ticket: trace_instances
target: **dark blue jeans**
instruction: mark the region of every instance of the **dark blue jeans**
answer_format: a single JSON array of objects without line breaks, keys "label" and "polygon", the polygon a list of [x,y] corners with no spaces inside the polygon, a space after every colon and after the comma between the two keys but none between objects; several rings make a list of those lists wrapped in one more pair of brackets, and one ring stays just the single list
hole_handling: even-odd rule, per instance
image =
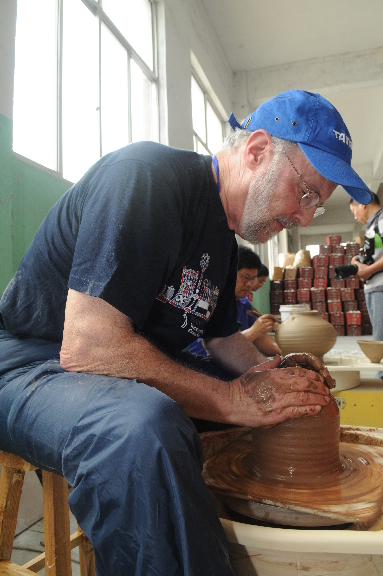
[{"label": "dark blue jeans", "polygon": [[19,339],[0,329],[0,449],[18,454],[37,466],[63,475],[74,488],[69,498],[69,505],[79,524],[94,546],[97,576],[219,576],[234,576],[227,548],[226,538],[214,508],[213,502],[201,475],[203,457],[201,442],[195,427],[178,403],[157,390],[137,381],[62,371],[57,356],[61,345],[34,339]]}]

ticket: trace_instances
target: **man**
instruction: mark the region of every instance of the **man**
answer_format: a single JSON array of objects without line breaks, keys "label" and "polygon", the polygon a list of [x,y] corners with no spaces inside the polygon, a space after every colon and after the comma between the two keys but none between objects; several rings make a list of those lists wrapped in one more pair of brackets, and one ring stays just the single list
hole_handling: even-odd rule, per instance
[{"label": "man", "polygon": [[254,292],[260,289],[264,285],[267,280],[269,276],[269,271],[267,267],[262,263],[259,269],[258,270],[257,278],[256,278],[252,288],[253,293]]},{"label": "man", "polygon": [[[101,159],[52,207],[1,299],[0,382],[0,449],[19,454],[39,467],[62,473],[73,487],[68,504],[95,550],[97,576],[156,575],[233,575],[225,537],[201,473],[203,455],[200,439],[189,417],[232,425],[263,426],[319,412],[328,402],[330,377],[317,359],[300,356],[301,363],[314,369],[299,367],[295,359],[280,362],[279,356],[263,364],[265,357],[237,331],[235,288],[237,264],[236,232],[251,242],[262,242],[285,227],[309,224],[318,208],[329,198],[337,183],[344,184],[351,197],[367,204],[371,193],[351,168],[351,138],[338,112],[318,95],[292,90],[264,104],[241,125],[229,118],[235,132],[215,159],[149,142],[130,145]],[[211,357],[229,376],[224,380],[186,367],[179,360],[180,352],[197,337],[204,337]]]},{"label": "man", "polygon": [[[258,320],[256,315],[249,315],[254,309],[248,298],[249,288],[253,288],[256,283],[257,277],[262,267],[268,269],[263,266],[258,255],[250,248],[241,245],[238,250],[238,265],[235,292],[237,304],[237,319],[241,333],[249,340],[264,354],[268,356],[274,356],[276,353],[282,355],[282,351],[278,346],[274,338],[268,333],[274,329],[276,324],[274,315],[269,314],[259,315]],[[198,339],[189,346],[189,352],[206,358],[206,351],[203,345],[202,339]]]},{"label": "man", "polygon": [[[379,197],[373,193],[373,201],[369,204],[364,204],[351,199],[350,205],[350,209],[356,220],[366,226],[364,247],[363,252],[370,264],[360,262],[355,256],[352,260],[352,264],[358,265],[358,271],[357,276],[365,282],[364,289],[367,307],[373,330],[373,340],[383,340],[383,209],[380,205]],[[383,378],[383,371],[376,373],[376,377]]]},{"label": "man", "polygon": [[[249,248],[240,246],[238,258],[238,269],[235,295],[236,293],[238,314],[237,319],[240,324],[240,328],[242,335],[252,342],[262,353],[268,356],[274,356],[276,353],[282,355],[282,351],[278,346],[269,332],[275,329],[276,325],[275,317],[270,314],[266,314],[260,315],[256,322],[256,317],[248,315],[248,312],[252,312],[254,309],[247,296],[251,283],[253,288],[256,283],[259,272],[263,266],[258,256]],[[256,278],[251,271],[251,267],[257,265],[257,273]],[[253,260],[253,256],[257,256],[258,262]]]}]

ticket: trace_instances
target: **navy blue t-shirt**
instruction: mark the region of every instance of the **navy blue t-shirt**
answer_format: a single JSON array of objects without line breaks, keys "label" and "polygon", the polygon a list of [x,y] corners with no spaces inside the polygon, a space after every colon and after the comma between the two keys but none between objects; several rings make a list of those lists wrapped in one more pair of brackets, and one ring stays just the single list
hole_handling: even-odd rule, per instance
[{"label": "navy blue t-shirt", "polygon": [[234,233],[229,228],[212,173],[210,157],[149,142],[130,145],[100,159],[55,205],[47,215],[0,300],[0,310],[5,328],[15,335],[62,341],[65,306],[68,288],[101,298],[132,319],[136,328],[158,346],[170,352],[178,353],[199,336],[227,336],[237,331],[235,290],[237,259],[237,246]]},{"label": "navy blue t-shirt", "polygon": [[[247,314],[247,310],[254,310],[250,302],[247,297],[243,298],[239,298],[237,301],[237,319],[238,327],[241,332],[249,328],[253,325],[256,320],[256,318]],[[207,355],[206,351],[202,343],[202,339],[200,338],[196,340],[196,341],[189,345],[188,351],[194,355],[206,357]]]}]

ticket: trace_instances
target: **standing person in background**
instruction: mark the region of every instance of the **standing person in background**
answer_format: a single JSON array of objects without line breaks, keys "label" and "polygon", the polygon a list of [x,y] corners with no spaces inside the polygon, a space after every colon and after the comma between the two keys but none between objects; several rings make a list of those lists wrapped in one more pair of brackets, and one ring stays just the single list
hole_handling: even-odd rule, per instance
[{"label": "standing person in background", "polygon": [[[379,197],[373,193],[373,201],[369,204],[363,204],[351,199],[350,204],[350,209],[357,221],[365,225],[365,242],[363,248],[364,257],[370,264],[360,262],[355,256],[352,260],[352,264],[358,265],[358,271],[357,276],[364,281],[364,291],[368,311],[373,330],[373,340],[383,340],[383,209],[380,205]],[[383,379],[383,371],[379,371],[375,376]]]}]

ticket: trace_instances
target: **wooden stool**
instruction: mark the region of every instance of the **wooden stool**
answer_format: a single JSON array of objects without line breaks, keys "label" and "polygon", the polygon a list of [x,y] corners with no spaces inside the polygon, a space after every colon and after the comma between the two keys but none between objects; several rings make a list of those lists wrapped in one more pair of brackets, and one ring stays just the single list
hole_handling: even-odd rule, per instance
[{"label": "wooden stool", "polygon": [[30,576],[44,568],[46,576],[71,576],[71,550],[79,545],[80,569],[81,576],[96,576],[93,550],[89,541],[80,528],[71,536],[70,531],[68,497],[68,485],[64,477],[42,470],[43,486],[43,511],[45,552],[21,566],[10,561],[11,557],[21,494],[25,472],[37,470],[36,468],[18,456],[0,451],[0,464],[2,468],[0,480],[0,576]]}]

